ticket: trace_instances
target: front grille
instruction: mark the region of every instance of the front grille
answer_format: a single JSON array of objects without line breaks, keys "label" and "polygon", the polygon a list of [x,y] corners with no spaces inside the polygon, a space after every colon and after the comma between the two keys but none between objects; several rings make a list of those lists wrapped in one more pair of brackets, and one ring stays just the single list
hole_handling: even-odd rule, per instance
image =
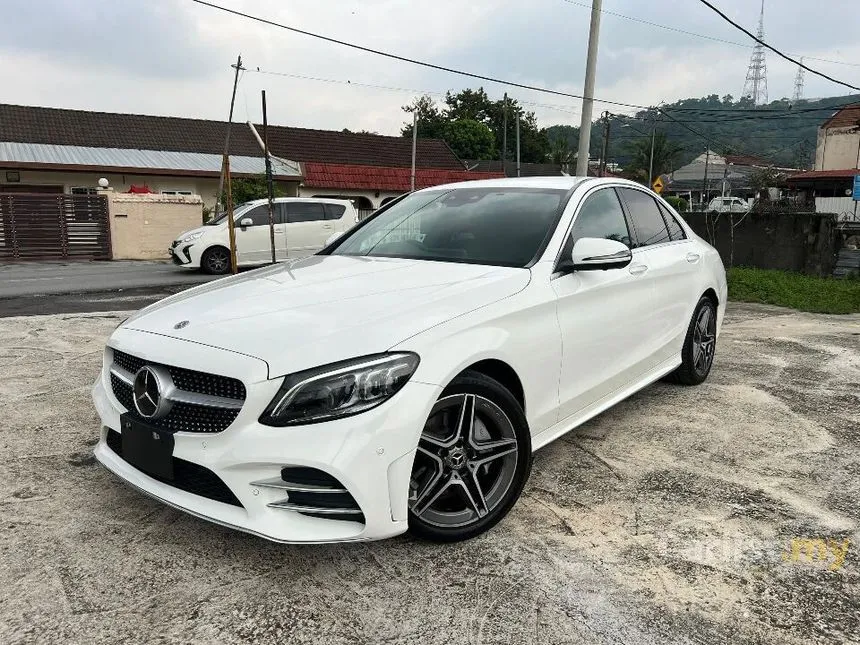
[{"label": "front grille", "polygon": [[[168,414],[160,419],[144,419],[138,414],[133,402],[133,387],[111,372],[110,377],[112,390],[117,400],[132,416],[160,429],[173,432],[215,433],[225,430],[236,418],[240,411],[239,407],[228,408],[184,402],[174,402]],[[182,391],[241,402],[245,400],[246,392],[244,384],[236,379],[172,366],[160,365],[168,370],[175,386]],[[155,366],[160,364],[150,362],[117,350],[113,350],[113,363],[132,376],[145,365]]]},{"label": "front grille", "polygon": [[[242,507],[241,503],[229,488],[215,473],[201,465],[178,458],[173,456],[173,464],[174,476],[173,480],[168,480],[146,473],[150,477],[186,492],[219,502],[235,506]],[[108,430],[106,440],[107,446],[122,458],[122,443],[121,434],[113,430]]]},{"label": "front grille", "polygon": [[[246,390],[244,384],[237,379],[171,366],[163,366],[167,368],[176,387],[182,390],[214,396],[242,400],[246,399]],[[159,365],[158,363],[148,362],[142,359],[117,350],[113,350],[113,362],[134,375],[143,365]]]}]

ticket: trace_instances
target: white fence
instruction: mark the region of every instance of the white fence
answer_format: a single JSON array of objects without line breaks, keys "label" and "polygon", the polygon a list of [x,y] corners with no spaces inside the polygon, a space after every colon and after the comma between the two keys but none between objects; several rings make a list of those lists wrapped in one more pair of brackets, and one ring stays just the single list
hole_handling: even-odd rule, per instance
[{"label": "white fence", "polygon": [[860,221],[860,203],[856,202],[850,197],[815,197],[815,208],[817,213],[833,213],[837,214],[839,222],[856,222]]}]

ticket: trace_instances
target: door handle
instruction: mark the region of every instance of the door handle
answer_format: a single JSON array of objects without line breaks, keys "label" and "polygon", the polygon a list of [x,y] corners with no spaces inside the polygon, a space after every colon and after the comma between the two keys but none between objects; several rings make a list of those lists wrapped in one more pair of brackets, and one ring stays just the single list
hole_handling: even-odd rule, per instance
[{"label": "door handle", "polygon": [[283,230],[279,229],[275,229],[275,234],[277,234],[281,235],[285,232]]},{"label": "door handle", "polygon": [[326,230],[330,230],[334,227],[331,225],[323,225],[322,228]]},{"label": "door handle", "polygon": [[648,269],[647,265],[641,264],[630,266],[629,271],[630,275],[638,276],[644,274]]},{"label": "door handle", "polygon": [[690,263],[696,263],[700,260],[701,256],[700,255],[696,253],[691,252],[686,255],[686,261]]}]

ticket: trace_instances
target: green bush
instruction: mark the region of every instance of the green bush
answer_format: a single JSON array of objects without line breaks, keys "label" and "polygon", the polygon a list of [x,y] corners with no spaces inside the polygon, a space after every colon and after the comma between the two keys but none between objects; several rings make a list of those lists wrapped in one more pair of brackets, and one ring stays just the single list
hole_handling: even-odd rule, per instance
[{"label": "green bush", "polygon": [[860,312],[860,280],[848,279],[821,278],[790,272],[739,267],[734,267],[727,271],[729,294],[730,300],[771,304],[815,313],[846,314]]}]

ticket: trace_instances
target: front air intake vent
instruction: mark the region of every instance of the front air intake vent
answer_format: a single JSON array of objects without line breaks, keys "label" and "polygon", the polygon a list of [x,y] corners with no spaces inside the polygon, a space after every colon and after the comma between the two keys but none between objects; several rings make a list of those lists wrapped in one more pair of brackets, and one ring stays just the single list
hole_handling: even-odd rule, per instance
[{"label": "front air intake vent", "polygon": [[251,483],[255,486],[276,489],[287,493],[287,498],[267,504],[269,507],[296,512],[308,516],[331,520],[343,520],[364,523],[366,519],[356,501],[343,484],[330,474],[314,468],[289,466],[282,469],[281,477]]}]

